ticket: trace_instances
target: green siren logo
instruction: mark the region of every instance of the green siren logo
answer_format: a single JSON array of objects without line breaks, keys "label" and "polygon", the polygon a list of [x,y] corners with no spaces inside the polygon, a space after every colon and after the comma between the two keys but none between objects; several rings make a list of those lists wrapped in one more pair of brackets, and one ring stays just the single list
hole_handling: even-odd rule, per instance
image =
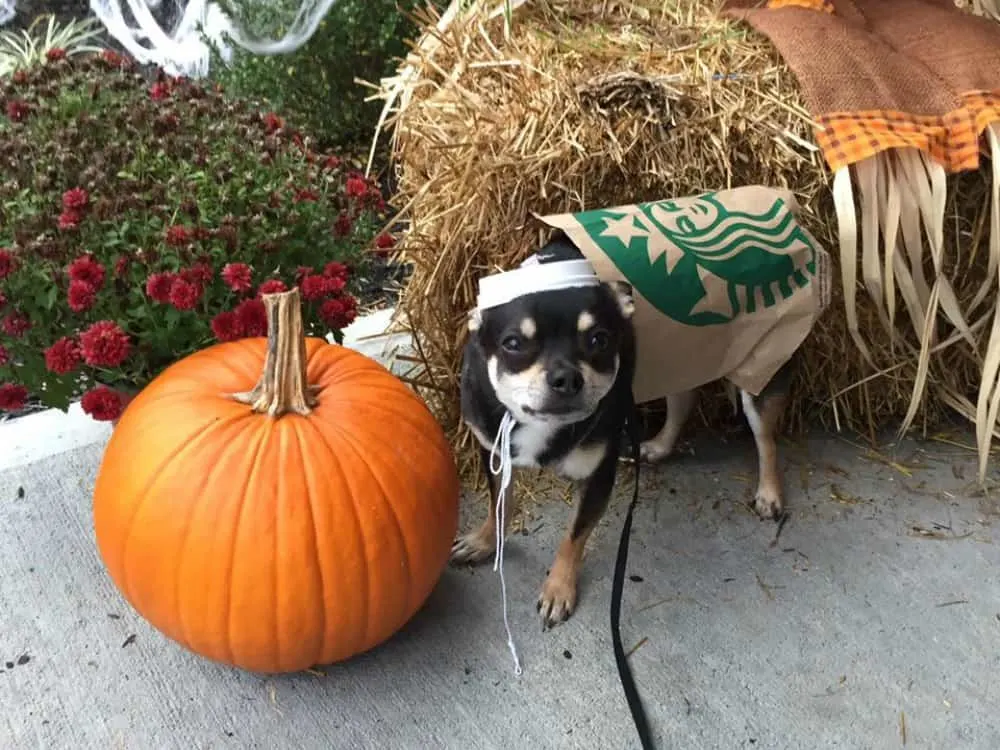
[{"label": "green siren logo", "polygon": [[665,315],[681,323],[694,326],[709,326],[729,323],[741,314],[752,314],[761,307],[769,308],[793,295],[796,288],[806,288],[816,271],[816,249],[810,237],[802,230],[788,206],[779,198],[765,211],[758,213],[729,210],[712,193],[688,200],[639,204],[636,211],[596,210],[574,214],[581,227],[641,295]]}]

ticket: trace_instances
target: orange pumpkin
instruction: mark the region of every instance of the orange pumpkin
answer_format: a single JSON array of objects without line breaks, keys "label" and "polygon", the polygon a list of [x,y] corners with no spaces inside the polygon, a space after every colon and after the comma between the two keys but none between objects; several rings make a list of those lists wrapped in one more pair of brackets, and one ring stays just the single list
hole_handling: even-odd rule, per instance
[{"label": "orange pumpkin", "polygon": [[423,605],[446,565],[458,520],[459,482],[451,448],[425,403],[392,373],[359,352],[303,335],[298,290],[266,296],[270,337],[218,344],[180,360],[157,377],[128,405],[107,446],[96,481],[93,510],[97,545],[111,578],[132,606],[159,631],[200,655],[253,671],[287,672],[339,661],[373,648],[396,633]]}]

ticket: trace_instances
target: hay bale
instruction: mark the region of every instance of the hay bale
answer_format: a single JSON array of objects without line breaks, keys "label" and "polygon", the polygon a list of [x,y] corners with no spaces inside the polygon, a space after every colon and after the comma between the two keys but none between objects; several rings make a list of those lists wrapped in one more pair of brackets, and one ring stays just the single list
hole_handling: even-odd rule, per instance
[{"label": "hay bale", "polygon": [[[804,222],[836,258],[836,222],[827,169],[812,137],[812,126],[792,75],[768,40],[748,27],[720,17],[716,0],[632,1],[552,0],[522,4],[508,29],[503,15],[474,3],[466,15],[456,14],[433,31],[437,19],[422,19],[431,33],[410,58],[409,76],[383,82],[381,96],[388,99],[406,89],[390,121],[398,171],[398,200],[410,225],[401,247],[414,272],[399,304],[403,319],[417,339],[423,362],[415,381],[451,434],[463,460],[473,456],[471,437],[459,426],[458,377],[467,311],[474,306],[479,276],[511,267],[539,247],[548,234],[531,216],[676,197],[755,183],[792,189],[805,209]],[[793,426],[811,422],[869,432],[907,412],[914,380],[919,336],[900,327],[901,345],[877,349],[875,371],[857,355],[843,317],[843,304],[836,284],[833,304],[804,348],[796,390]],[[976,252],[982,241],[988,184],[985,173],[952,178],[949,209],[949,257],[957,293],[969,294],[983,282],[986,252]],[[935,355],[917,423],[938,423],[949,408],[974,404],[981,354],[960,341]],[[858,295],[862,330],[878,333],[881,325],[864,295]],[[711,424],[730,408],[719,399],[703,415]]]}]

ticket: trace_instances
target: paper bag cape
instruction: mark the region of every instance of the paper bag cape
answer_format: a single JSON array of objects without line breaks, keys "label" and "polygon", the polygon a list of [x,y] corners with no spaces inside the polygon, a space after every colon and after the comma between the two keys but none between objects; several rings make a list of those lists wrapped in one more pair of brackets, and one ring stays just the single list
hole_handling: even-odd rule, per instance
[{"label": "paper bag cape", "polygon": [[540,217],[546,225],[562,230],[592,264],[601,280],[627,282],[634,289],[638,363],[633,387],[637,404],[724,379],[756,396],[797,350],[830,300],[829,258],[826,252],[797,219],[797,206],[791,193],[758,185],[678,199]]}]

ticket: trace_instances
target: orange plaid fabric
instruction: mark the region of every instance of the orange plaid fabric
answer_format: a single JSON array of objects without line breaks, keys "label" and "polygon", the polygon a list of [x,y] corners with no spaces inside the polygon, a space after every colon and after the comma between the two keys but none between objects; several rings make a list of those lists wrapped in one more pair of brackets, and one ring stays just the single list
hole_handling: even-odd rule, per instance
[{"label": "orange plaid fabric", "polygon": [[830,168],[835,171],[890,149],[912,147],[926,152],[949,172],[978,169],[983,152],[981,136],[989,124],[1000,120],[1000,94],[992,92],[971,92],[962,96],[962,106],[940,117],[923,116],[900,112],[878,110],[827,114],[816,117],[816,139]]}]

